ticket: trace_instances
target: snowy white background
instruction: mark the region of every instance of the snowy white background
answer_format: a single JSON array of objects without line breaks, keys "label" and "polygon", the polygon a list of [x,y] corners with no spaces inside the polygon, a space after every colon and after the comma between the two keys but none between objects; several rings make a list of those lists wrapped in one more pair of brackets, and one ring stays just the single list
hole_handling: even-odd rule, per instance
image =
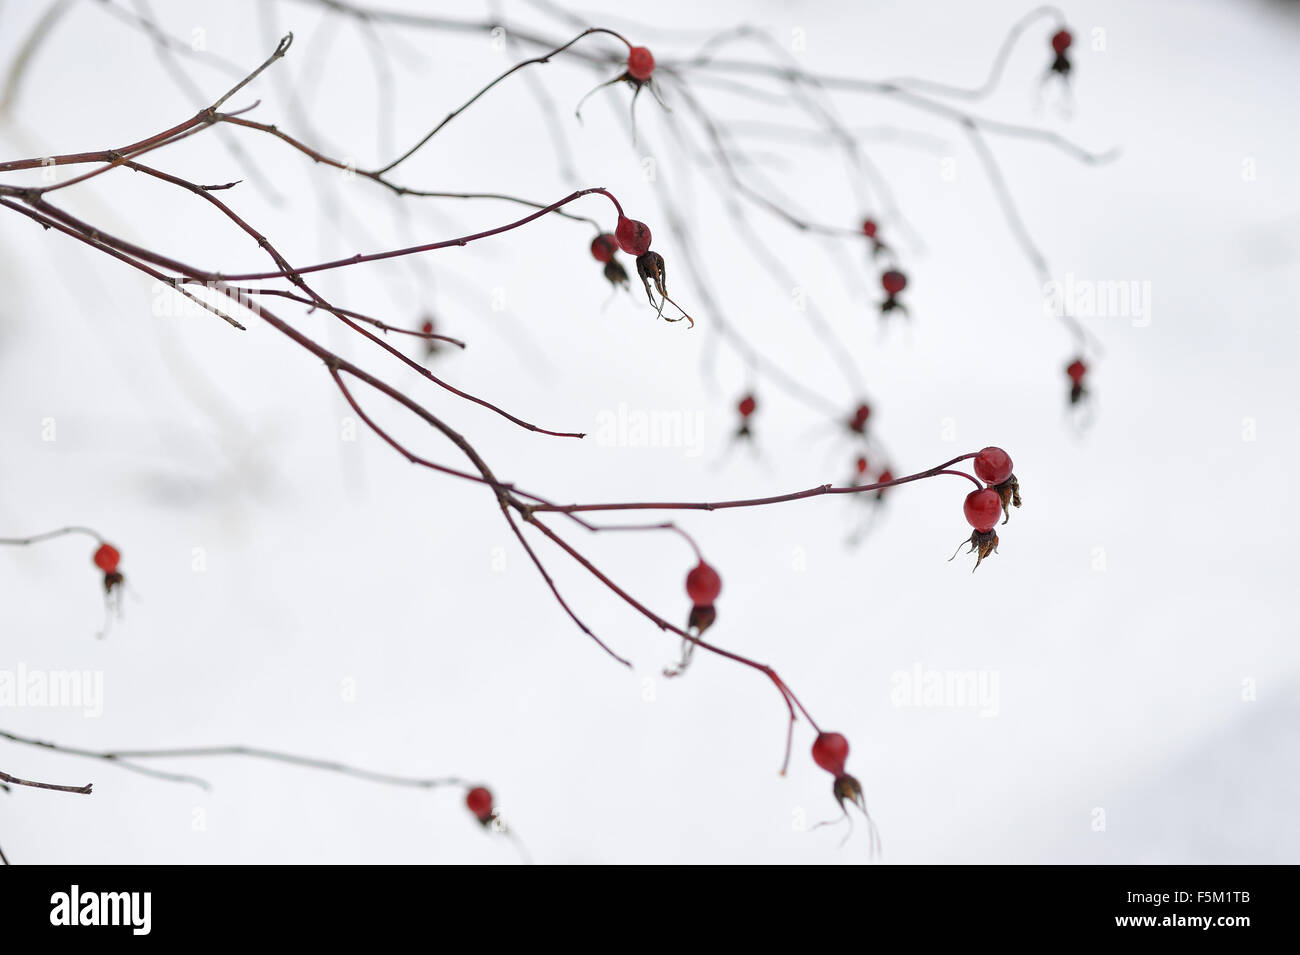
[{"label": "snowy white background", "polygon": [[[1300,9],[1269,2],[1089,2],[1066,7],[1077,37],[1074,116],[1036,101],[1050,26],[1032,29],[981,114],[1056,128],[1091,148],[1123,147],[1118,162],[1090,169],[1041,144],[990,138],[1054,277],[1151,283],[1150,324],[1119,316],[1090,322],[1108,352],[1097,368],[1098,422],[1080,439],[1063,417],[1067,335],[1042,315],[1040,290],[960,129],[876,95],[836,99],[849,124],[902,126],[940,140],[924,147],[866,140],[925,247],[899,240],[914,322],[881,333],[872,312],[876,282],[856,242],[837,257],[757,210],[750,215],[858,360],[897,470],[917,470],[993,442],[1012,453],[1026,499],[980,572],[946,558],[964,535],[961,481],[939,479],[899,490],[862,548],[843,545],[859,507],[842,498],[680,518],[725,577],[716,641],[775,665],[824,726],[846,733],[890,862],[1298,862],[1300,664],[1294,620],[1297,308],[1300,292],[1300,138],[1294,120]],[[801,725],[789,776],[778,778],[786,717],[774,689],[755,673],[703,654],[679,682],[657,676],[679,648],[537,538],[558,582],[594,629],[637,664],[623,671],[572,626],[514,542],[487,492],[409,466],[371,436],[340,441],[345,406],[318,362],[263,325],[239,334],[212,317],[159,315],[151,281],[12,214],[0,227],[0,536],[91,523],[120,544],[131,589],[124,620],[101,642],[98,582],[82,539],[0,551],[0,666],[103,671],[104,716],[26,707],[0,711],[0,728],[94,749],[245,743],[346,760],[376,770],[484,779],[539,862],[863,862],[866,841],[796,826],[834,815],[829,777],[808,760],[809,730]],[[407,388],[471,437],[501,476],[559,500],[712,499],[773,493],[844,479],[851,452],[815,415],[759,381],[761,465],[740,453],[718,466],[746,374],[724,346],[707,378],[701,361],[719,345],[704,307],[695,330],[653,322],[638,288],[610,304],[583,226],[553,218],[490,242],[428,255],[432,284],[400,261],[321,276],[318,287],[338,303],[409,325],[429,308],[470,350],[438,359],[437,373],[544,426],[588,431],[617,407],[704,415],[700,450],[611,446],[530,435],[399,368],[320,314],[279,313]],[[213,792],[140,778],[106,764],[0,743],[0,768],[23,777],[96,786],[92,798],[23,789],[0,798],[0,843],[14,862],[516,862],[511,845],[478,829],[455,790],[407,791],[271,764],[226,759],[159,764],[209,777]],[[783,284],[763,276],[699,175],[688,192],[656,104],[643,96],[637,147],[624,130],[625,87],[594,97],[579,127],[570,112],[594,74],[560,58],[534,73],[558,101],[583,185],[605,185],[654,227],[657,194],[673,193],[707,234],[710,290],[754,344],[848,409],[855,399]],[[647,40],[664,61],[742,19],[807,41],[804,65],[819,72],[977,82],[1024,3],[663,3]],[[311,3],[155,3],[161,24],[249,67],[292,28],[291,54],[234,102],[365,166],[390,158],[372,59],[353,24],[325,25]],[[148,136],[194,112],[141,34],[87,2],[70,10],[36,58],[0,135],[4,159],[101,148]],[[463,234],[513,218],[510,205],[407,199],[405,224],[382,189],[320,168],[263,136],[237,137],[285,200],[275,207],[248,181],[224,195],[298,263]],[[427,188],[503,191],[552,200],[570,191],[527,80],[515,76],[400,169],[399,181]],[[122,170],[56,196],[70,210],[192,262],[228,271],[263,267],[257,248],[197,200]],[[379,27],[392,54],[394,143],[400,151],[513,59],[484,37]],[[673,536],[571,537],[656,610],[684,619],[689,550]],[[830,148],[767,138],[754,148],[787,163],[763,170],[817,220],[854,223],[864,211]],[[914,668],[988,671],[998,676],[998,713],[891,705],[891,674]],[[210,132],[153,156],[155,164],[202,182],[229,182],[245,172]],[[45,3],[0,3],[0,62],[8,65]],[[456,465],[455,449],[366,396],[368,407],[429,456]],[[719,116],[773,120],[770,109],[699,87]],[[702,298],[660,228],[674,295],[685,304]],[[183,60],[208,100],[230,85],[223,72]],[[513,2],[504,13],[566,38],[571,28]],[[301,130],[287,101],[301,94],[314,128]],[[341,202],[341,223],[322,212],[321,189]],[[445,5],[453,16],[488,17],[476,4]],[[579,210],[613,222],[602,199]],[[862,267],[846,284],[836,262]]]}]

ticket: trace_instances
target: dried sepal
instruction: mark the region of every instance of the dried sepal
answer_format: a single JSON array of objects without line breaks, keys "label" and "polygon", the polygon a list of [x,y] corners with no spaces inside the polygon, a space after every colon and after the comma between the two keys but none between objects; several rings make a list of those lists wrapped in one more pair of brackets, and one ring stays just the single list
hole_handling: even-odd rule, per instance
[{"label": "dried sepal", "polygon": [[1006,524],[1009,519],[1011,505],[1019,509],[1022,503],[1019,484],[1017,479],[1013,473],[1007,480],[994,487],[999,495],[1004,515],[1002,524]]},{"label": "dried sepal", "polygon": [[[674,322],[686,319],[693,328],[694,321],[668,294],[666,288],[666,265],[662,256],[653,250],[648,250],[636,258],[638,274],[642,281],[651,305],[657,307],[657,317],[664,317],[668,321]],[[682,314],[679,318],[666,318],[663,314],[664,305],[671,302]],[[659,294],[660,300],[656,303],[654,292]]]},{"label": "dried sepal", "polygon": [[955,558],[960,551],[961,546],[970,545],[967,554],[977,553],[977,560],[972,572],[977,569],[982,560],[997,552],[999,540],[996,532],[974,530],[969,539],[959,546],[950,561]]},{"label": "dried sepal", "polygon": [[629,287],[630,281],[629,276],[625,268],[615,259],[612,258],[604,264],[603,274],[615,289],[621,287],[625,288]]}]

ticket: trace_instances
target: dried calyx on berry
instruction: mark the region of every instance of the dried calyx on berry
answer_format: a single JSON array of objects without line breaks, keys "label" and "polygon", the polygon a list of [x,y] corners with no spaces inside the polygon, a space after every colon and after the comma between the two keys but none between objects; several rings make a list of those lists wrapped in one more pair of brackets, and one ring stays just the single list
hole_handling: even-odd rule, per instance
[{"label": "dried calyx on berry", "polygon": [[1054,33],[1051,39],[1051,46],[1054,54],[1054,58],[1049,72],[1057,74],[1067,79],[1071,70],[1071,65],[1067,52],[1072,44],[1073,38],[1069,30],[1063,28]]},{"label": "dried calyx on berry", "polygon": [[1066,373],[1071,382],[1071,386],[1069,394],[1069,401],[1072,406],[1077,405],[1087,396],[1087,390],[1084,383],[1088,368],[1081,358],[1074,358],[1066,368]]},{"label": "dried calyx on berry", "polygon": [[757,409],[757,403],[755,397],[751,394],[747,394],[737,403],[737,410],[741,420],[735,435],[736,438],[751,438],[750,419]]},{"label": "dried calyx on berry", "polygon": [[[678,318],[665,318],[673,323],[686,318],[692,328],[695,321],[668,294],[666,288],[666,266],[662,256],[650,250],[652,239],[651,229],[644,223],[620,214],[613,237],[618,247],[628,254],[636,257],[637,272],[643,282],[650,305],[657,307],[657,317],[664,317],[663,310],[666,304],[672,303],[681,314]],[[655,291],[659,296],[659,302],[655,301]]]},{"label": "dried calyx on berry", "polygon": [[[699,637],[716,621],[717,616],[714,604],[721,591],[722,585],[720,577],[715,569],[701,559],[686,577],[685,586],[688,598],[692,601],[692,608],[688,617],[687,629]],[[691,660],[696,644],[687,638],[683,640],[681,661],[675,666],[664,670],[664,676],[675,677],[684,672]]]},{"label": "dried calyx on berry", "polygon": [[973,571],[977,569],[982,560],[996,552],[999,539],[994,529],[1002,512],[1001,496],[994,488],[985,487],[971,492],[966,497],[963,508],[966,519],[974,529],[967,542],[970,546],[967,553],[977,552],[977,560]]},{"label": "dried calyx on berry", "polygon": [[879,227],[875,220],[870,218],[865,218],[862,224],[862,234],[870,241],[873,258],[877,257],[883,252],[889,252],[889,247],[878,238]]},{"label": "dried calyx on berry", "polygon": [[[852,827],[852,818],[849,814],[847,804],[856,807],[866,819],[870,834],[870,850],[873,854],[880,847],[878,834],[867,810],[863,788],[855,777],[847,773],[845,769],[849,752],[849,743],[842,734],[831,732],[820,732],[813,744],[812,755],[815,763],[834,777],[833,792],[842,814],[842,821],[847,820]],[[818,826],[827,825],[819,822]]]},{"label": "dried calyx on berry", "polygon": [[882,316],[886,315],[895,311],[900,311],[906,316],[908,312],[906,306],[899,302],[897,296],[907,287],[908,281],[904,273],[896,269],[891,269],[884,272],[881,276],[881,284],[886,294],[886,299],[882,302],[880,307]]},{"label": "dried calyx on berry", "polygon": [[118,569],[121,558],[120,552],[112,545],[103,541],[93,556],[93,562],[104,574],[104,584],[105,594],[110,597],[115,596],[124,581],[124,577]]},{"label": "dried calyx on berry", "polygon": [[651,51],[643,46],[633,46],[629,44],[629,51],[624,70],[611,79],[599,84],[583,96],[575,109],[575,114],[581,122],[581,109],[586,100],[597,91],[611,85],[626,82],[634,89],[631,104],[633,120],[635,116],[635,104],[642,88],[647,88],[663,108],[668,109],[661,96],[653,77],[656,66],[655,59]]},{"label": "dried calyx on berry", "polygon": [[1022,504],[1018,480],[1013,472],[1013,462],[1009,455],[1001,448],[991,446],[983,449],[975,456],[974,469],[977,477],[989,484],[998,493],[1004,514],[1003,525],[1009,520],[1009,508],[1013,506],[1019,508]]}]

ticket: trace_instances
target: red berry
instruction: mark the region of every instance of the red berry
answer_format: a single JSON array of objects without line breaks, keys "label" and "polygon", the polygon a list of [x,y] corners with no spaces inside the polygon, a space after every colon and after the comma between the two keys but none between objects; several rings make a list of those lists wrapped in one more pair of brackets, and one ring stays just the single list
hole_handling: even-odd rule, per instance
[{"label": "red berry", "polygon": [[895,270],[890,270],[883,273],[881,277],[881,282],[884,289],[890,296],[896,295],[906,287],[907,283],[907,278],[902,272]]},{"label": "red berry", "polygon": [[101,570],[108,574],[115,572],[119,564],[121,556],[119,550],[107,543],[102,543],[95,553],[93,559],[94,564]]},{"label": "red berry", "polygon": [[468,792],[466,798],[466,804],[469,809],[482,823],[491,819],[493,812],[493,798],[491,792],[486,787],[475,787]]},{"label": "red berry", "polygon": [[894,480],[891,470],[886,469],[882,471],[878,477],[877,483],[886,484]]},{"label": "red berry", "polygon": [[432,335],[434,327],[432,321],[425,321],[421,327],[422,333],[426,335]]},{"label": "red berry", "polygon": [[812,755],[818,766],[838,777],[844,773],[845,766],[849,751],[849,744],[846,738],[838,733],[820,733],[813,744]]},{"label": "red berry", "polygon": [[1087,367],[1081,359],[1075,359],[1066,369],[1067,375],[1076,385],[1081,383],[1087,371]]},{"label": "red berry", "polygon": [[609,234],[602,234],[594,239],[591,244],[591,253],[596,260],[603,263],[610,261],[618,247],[615,237]]},{"label": "red berry", "polygon": [[1011,476],[1013,469],[1013,461],[1003,449],[990,446],[981,450],[974,460],[974,469],[977,477],[991,485],[999,485],[1003,483]]},{"label": "red berry", "polygon": [[739,402],[738,409],[740,414],[744,419],[749,417],[756,411],[756,399],[751,395],[747,395]]},{"label": "red berry", "polygon": [[630,49],[627,62],[627,73],[634,79],[640,82],[645,82],[649,79],[655,68],[655,60],[650,50],[645,47],[637,46]]},{"label": "red berry", "polygon": [[987,533],[995,527],[1002,512],[1001,501],[998,492],[991,488],[982,488],[967,495],[964,504],[964,513],[967,520],[978,532]]},{"label": "red berry", "polygon": [[860,432],[864,429],[871,413],[869,405],[863,403],[856,408],[850,422],[850,428],[855,431]]},{"label": "red berry", "polygon": [[1051,42],[1054,52],[1058,55],[1062,55],[1072,45],[1072,35],[1068,30],[1062,29],[1053,35]]},{"label": "red berry", "polygon": [[856,469],[858,474],[861,475],[866,473],[868,469],[868,462],[865,457],[859,456],[856,461]]},{"label": "red berry", "polygon": [[877,225],[875,221],[871,219],[865,219],[862,225],[862,233],[869,238],[875,238],[877,231]]},{"label": "red berry", "polygon": [[651,233],[649,228],[645,223],[620,216],[616,225],[615,236],[618,246],[627,254],[638,257],[648,251],[651,243]]},{"label": "red berry", "polygon": [[711,566],[702,561],[688,573],[686,580],[686,591],[695,606],[704,607],[713,605],[720,593],[722,585],[719,575]]}]

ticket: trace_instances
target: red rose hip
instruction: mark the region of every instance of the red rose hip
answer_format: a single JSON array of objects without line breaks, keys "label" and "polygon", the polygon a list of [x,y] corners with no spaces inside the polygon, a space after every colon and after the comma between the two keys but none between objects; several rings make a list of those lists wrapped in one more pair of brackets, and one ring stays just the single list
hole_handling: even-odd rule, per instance
[{"label": "red rose hip", "polygon": [[110,544],[104,542],[96,551],[93,557],[93,561],[96,566],[107,574],[116,571],[120,561],[120,552]]},{"label": "red rose hip", "polygon": [[982,488],[967,495],[964,504],[964,513],[967,520],[976,530],[982,533],[990,532],[995,526],[1002,512],[1001,500],[997,492],[991,488]]},{"label": "red rose hip", "polygon": [[812,747],[812,756],[817,765],[826,771],[836,776],[843,774],[849,750],[849,744],[846,738],[840,733],[819,733]]},{"label": "red rose hip", "polygon": [[701,560],[688,574],[686,580],[686,589],[688,595],[696,607],[704,607],[711,606],[716,600],[720,593],[722,585],[719,575],[711,566]]},{"label": "red rose hip", "polygon": [[1062,55],[1072,44],[1072,35],[1068,30],[1062,29],[1054,34],[1051,40],[1051,44],[1054,51],[1057,55]]},{"label": "red rose hip", "polygon": [[655,67],[655,60],[650,50],[642,45],[630,48],[627,63],[627,74],[638,82],[644,82],[650,79]]},{"label": "red rose hip", "polygon": [[892,296],[896,295],[905,289],[907,285],[907,278],[902,272],[895,270],[890,270],[883,273],[881,277],[881,283],[886,293]]},{"label": "red rose hip", "polygon": [[621,215],[616,225],[615,238],[619,247],[627,254],[638,257],[642,255],[649,250],[651,243],[651,231],[645,223],[635,220],[631,220]]},{"label": "red rose hip", "polygon": [[618,247],[617,241],[614,236],[606,233],[596,237],[591,244],[591,255],[599,262],[606,263],[610,261]]},{"label": "red rose hip", "polygon": [[493,798],[491,792],[486,787],[475,787],[466,794],[466,805],[475,816],[482,822],[486,822],[490,820],[493,814]]},{"label": "red rose hip", "polygon": [[1013,461],[1003,449],[991,446],[983,449],[976,455],[974,462],[974,469],[977,476],[986,483],[992,485],[999,485],[1003,483],[1013,474]]}]

